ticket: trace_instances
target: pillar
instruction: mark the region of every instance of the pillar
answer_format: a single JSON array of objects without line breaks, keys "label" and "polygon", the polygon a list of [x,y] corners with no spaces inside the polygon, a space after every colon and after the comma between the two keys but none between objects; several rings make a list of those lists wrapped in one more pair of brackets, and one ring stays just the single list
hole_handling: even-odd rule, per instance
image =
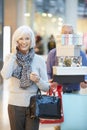
[{"label": "pillar", "polygon": [[65,6],[66,4],[65,9],[65,23],[70,24],[71,24],[76,32],[77,29],[77,19],[78,13],[77,15],[78,11],[78,0],[65,0]]}]

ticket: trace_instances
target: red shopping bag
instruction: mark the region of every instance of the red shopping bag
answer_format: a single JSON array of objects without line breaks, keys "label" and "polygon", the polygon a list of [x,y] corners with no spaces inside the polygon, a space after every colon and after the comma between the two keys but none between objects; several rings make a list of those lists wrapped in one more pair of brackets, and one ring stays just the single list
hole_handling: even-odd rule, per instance
[{"label": "red shopping bag", "polygon": [[[40,119],[40,123],[43,124],[53,124],[60,123],[64,122],[64,120],[63,107],[62,100],[61,101],[61,107],[62,105],[61,110],[61,118],[59,119]],[[56,89],[57,90],[54,90],[55,95],[60,97],[62,99],[62,89],[62,85],[58,85]],[[50,89],[49,94],[52,95],[52,91]]]}]

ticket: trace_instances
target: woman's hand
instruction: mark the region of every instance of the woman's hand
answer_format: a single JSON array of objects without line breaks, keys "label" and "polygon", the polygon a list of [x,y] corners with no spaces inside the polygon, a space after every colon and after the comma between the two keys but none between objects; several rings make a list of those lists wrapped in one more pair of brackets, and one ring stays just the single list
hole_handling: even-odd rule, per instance
[{"label": "woman's hand", "polygon": [[30,75],[30,80],[31,80],[36,83],[39,82],[40,78],[36,73],[32,72]]},{"label": "woman's hand", "polygon": [[80,85],[80,87],[84,89],[87,88],[87,82],[81,82]]}]

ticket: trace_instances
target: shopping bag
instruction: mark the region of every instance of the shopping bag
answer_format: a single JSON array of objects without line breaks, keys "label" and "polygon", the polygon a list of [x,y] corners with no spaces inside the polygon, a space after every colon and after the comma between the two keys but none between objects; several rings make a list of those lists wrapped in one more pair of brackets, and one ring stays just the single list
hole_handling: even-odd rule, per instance
[{"label": "shopping bag", "polygon": [[51,89],[52,96],[50,95],[45,94],[47,95],[45,95],[41,94],[40,88],[39,90],[38,88],[37,94],[31,97],[30,102],[30,117],[32,118],[36,118],[51,119],[60,119],[61,117],[61,98],[59,96],[55,96],[55,95]]},{"label": "shopping bag", "polygon": [[[62,85],[58,85],[55,91],[54,92],[56,96],[60,97],[61,101],[61,118],[59,119],[46,119],[40,118],[40,123],[43,124],[53,124],[60,123],[64,122],[64,116],[63,109],[62,96]],[[53,94],[50,88],[49,94],[52,95]],[[48,93],[47,92],[47,94],[48,94]]]}]

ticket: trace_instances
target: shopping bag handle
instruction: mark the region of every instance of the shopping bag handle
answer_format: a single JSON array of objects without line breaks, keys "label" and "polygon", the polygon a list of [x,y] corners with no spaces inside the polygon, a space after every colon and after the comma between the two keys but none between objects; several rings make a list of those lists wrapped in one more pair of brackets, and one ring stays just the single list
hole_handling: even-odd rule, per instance
[{"label": "shopping bag handle", "polygon": [[[41,91],[38,87],[37,94],[37,96],[42,96]],[[53,92],[52,88],[51,91],[54,97],[55,97],[55,92]],[[50,90],[49,88],[48,95],[50,95]]]}]

